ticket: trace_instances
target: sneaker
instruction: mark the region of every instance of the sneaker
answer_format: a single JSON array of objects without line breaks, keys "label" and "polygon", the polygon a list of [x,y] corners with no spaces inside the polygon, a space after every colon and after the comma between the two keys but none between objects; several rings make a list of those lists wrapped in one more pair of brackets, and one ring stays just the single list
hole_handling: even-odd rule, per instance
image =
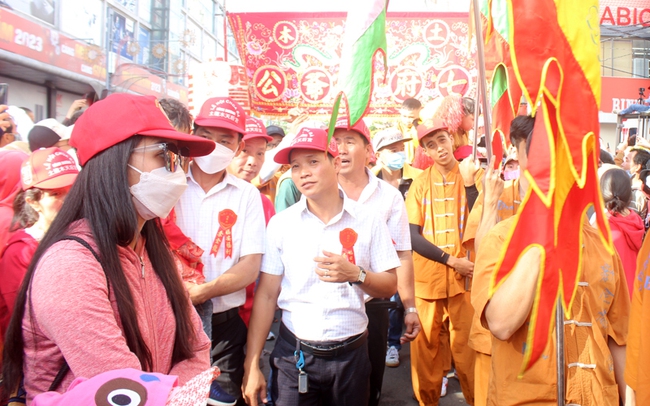
[{"label": "sneaker", "polygon": [[612,112],[613,114],[617,114],[617,116],[620,112],[620,110],[618,109],[613,109]]},{"label": "sneaker", "polygon": [[227,393],[216,381],[212,382],[210,389],[209,397],[207,400],[207,405],[220,406],[234,406],[238,400],[235,397]]},{"label": "sneaker", "polygon": [[445,397],[447,393],[448,379],[447,377],[443,377],[441,392],[441,397]]},{"label": "sneaker", "polygon": [[275,339],[275,336],[273,332],[269,331],[268,335],[267,336],[266,341],[271,341]]},{"label": "sneaker", "polygon": [[388,348],[386,356],[385,365],[388,367],[396,367],[400,366],[399,353],[396,347],[392,346]]}]

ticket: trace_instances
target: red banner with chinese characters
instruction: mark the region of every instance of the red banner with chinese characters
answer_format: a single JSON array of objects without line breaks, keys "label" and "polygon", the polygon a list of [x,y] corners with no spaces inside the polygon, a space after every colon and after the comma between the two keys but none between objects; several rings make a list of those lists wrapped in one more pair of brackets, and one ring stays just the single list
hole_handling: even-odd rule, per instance
[{"label": "red banner with chinese characters", "polygon": [[[252,110],[265,115],[286,115],[290,109],[297,107],[306,110],[311,115],[329,115],[334,101],[346,17],[346,13],[230,13],[228,19],[236,39],[238,50],[249,80]],[[435,98],[453,93],[474,97],[477,77],[474,47],[471,54],[468,44],[468,15],[464,13],[387,13],[387,56],[388,70],[384,71],[381,63],[377,63],[373,83],[373,92],[368,115],[378,117],[396,115],[401,104],[407,98],[414,97],[424,103]]]},{"label": "red banner with chinese characters", "polygon": [[35,60],[99,80],[104,80],[106,73],[104,57],[104,51],[100,48],[68,37],[58,31],[28,20],[6,9],[0,8],[0,48]]}]

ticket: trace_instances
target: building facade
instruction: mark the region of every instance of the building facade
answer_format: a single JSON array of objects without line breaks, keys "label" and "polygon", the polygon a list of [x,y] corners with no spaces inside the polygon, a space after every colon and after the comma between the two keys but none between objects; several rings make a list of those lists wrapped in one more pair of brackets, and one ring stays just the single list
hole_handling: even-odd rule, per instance
[{"label": "building facade", "polygon": [[238,61],[236,46],[225,20],[224,0],[3,0],[0,4],[0,82],[9,83],[9,103],[34,110],[37,120],[49,117],[63,119],[71,103],[79,98],[97,99],[107,92],[128,92],[175,98],[187,102],[187,71],[194,65],[205,61],[221,59]]}]

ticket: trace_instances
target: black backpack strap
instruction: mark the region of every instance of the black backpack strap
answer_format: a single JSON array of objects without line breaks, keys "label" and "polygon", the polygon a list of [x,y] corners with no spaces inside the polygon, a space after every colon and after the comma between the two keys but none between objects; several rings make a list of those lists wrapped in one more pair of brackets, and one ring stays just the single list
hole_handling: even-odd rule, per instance
[{"label": "black backpack strap", "polygon": [[[61,384],[64,378],[70,370],[68,363],[64,358],[64,362],[54,379],[48,390],[49,391],[55,391]],[[72,240],[77,242],[89,250],[98,262],[100,262],[98,254],[95,252],[88,242],[83,239],[79,237],[73,236],[68,235],[61,238],[59,241],[66,240]],[[109,295],[110,293],[110,285],[109,287]]]}]

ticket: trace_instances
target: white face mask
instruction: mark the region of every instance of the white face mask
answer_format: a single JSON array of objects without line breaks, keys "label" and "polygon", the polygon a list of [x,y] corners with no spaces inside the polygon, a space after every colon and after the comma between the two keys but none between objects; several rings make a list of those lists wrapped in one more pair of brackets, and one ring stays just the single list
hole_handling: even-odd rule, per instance
[{"label": "white face mask", "polygon": [[209,155],[193,158],[194,161],[202,171],[208,174],[214,174],[222,171],[227,168],[235,156],[237,151],[233,151],[225,146],[217,143],[215,148]]},{"label": "white face mask", "polygon": [[143,172],[128,164],[128,166],[141,174],[139,182],[130,187],[131,192],[134,204],[139,215],[145,220],[150,220],[157,217],[162,218],[167,217],[187,187],[186,176],[184,172],[180,166],[177,167],[175,172],[169,172],[164,167],[158,168],[150,172]]}]

